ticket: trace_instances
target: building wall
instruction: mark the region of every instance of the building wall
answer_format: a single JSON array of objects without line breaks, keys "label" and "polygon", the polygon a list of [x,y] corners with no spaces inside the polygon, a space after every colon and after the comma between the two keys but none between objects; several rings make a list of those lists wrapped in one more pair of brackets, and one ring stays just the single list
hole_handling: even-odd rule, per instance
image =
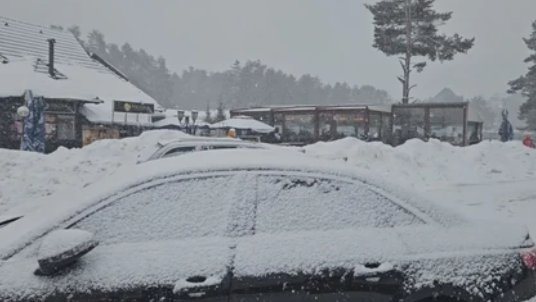
[{"label": "building wall", "polygon": [[0,98],[0,148],[16,149],[20,148],[22,127],[22,121],[17,117],[16,112],[17,108],[23,104],[22,98]]}]

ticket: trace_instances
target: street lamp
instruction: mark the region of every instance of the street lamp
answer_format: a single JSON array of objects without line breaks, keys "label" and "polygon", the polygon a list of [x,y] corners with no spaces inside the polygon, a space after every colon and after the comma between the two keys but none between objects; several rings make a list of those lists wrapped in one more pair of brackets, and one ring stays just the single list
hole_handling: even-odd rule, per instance
[{"label": "street lamp", "polygon": [[185,112],[182,110],[177,110],[177,115],[179,122],[180,125],[182,122],[183,117],[184,119]]},{"label": "street lamp", "polygon": [[29,108],[27,106],[23,105],[19,107],[18,107],[17,111],[17,115],[22,118],[26,118],[29,114]]},{"label": "street lamp", "polygon": [[195,124],[196,121],[198,117],[198,111],[191,111],[191,115],[193,123]]},{"label": "street lamp", "polygon": [[198,117],[198,111],[192,110],[191,113],[191,117],[193,122],[192,124],[192,128],[194,128],[190,130],[190,134],[196,135],[196,126],[195,124]]}]

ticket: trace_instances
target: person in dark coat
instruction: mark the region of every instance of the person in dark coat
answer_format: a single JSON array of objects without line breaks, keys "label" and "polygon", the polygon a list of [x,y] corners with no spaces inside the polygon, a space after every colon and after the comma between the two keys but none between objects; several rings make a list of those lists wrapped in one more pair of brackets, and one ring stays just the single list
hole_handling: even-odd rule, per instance
[{"label": "person in dark coat", "polygon": [[502,142],[506,142],[512,140],[513,138],[514,133],[513,132],[513,128],[511,124],[507,119],[508,115],[508,111],[507,110],[503,110],[502,112],[502,116],[503,120],[499,129],[498,133]]}]

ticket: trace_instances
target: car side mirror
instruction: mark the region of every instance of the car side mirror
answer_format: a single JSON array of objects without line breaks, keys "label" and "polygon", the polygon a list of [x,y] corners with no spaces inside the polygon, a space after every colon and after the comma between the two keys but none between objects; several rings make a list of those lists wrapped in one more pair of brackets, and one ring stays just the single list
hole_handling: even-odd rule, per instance
[{"label": "car side mirror", "polygon": [[37,275],[43,275],[45,276],[52,275],[65,268],[73,264],[81,257],[90,251],[98,245],[98,241],[94,239],[94,233],[76,229],[61,229],[52,232],[44,238],[38,252],[38,261],[39,267],[34,273]]}]

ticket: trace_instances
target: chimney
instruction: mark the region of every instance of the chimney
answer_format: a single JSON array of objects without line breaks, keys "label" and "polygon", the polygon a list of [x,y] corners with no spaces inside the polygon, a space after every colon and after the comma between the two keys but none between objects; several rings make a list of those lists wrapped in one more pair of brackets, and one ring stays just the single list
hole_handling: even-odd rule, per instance
[{"label": "chimney", "polygon": [[48,70],[49,74],[51,77],[55,77],[54,60],[54,43],[57,41],[54,39],[48,39],[49,47],[49,59]]}]

